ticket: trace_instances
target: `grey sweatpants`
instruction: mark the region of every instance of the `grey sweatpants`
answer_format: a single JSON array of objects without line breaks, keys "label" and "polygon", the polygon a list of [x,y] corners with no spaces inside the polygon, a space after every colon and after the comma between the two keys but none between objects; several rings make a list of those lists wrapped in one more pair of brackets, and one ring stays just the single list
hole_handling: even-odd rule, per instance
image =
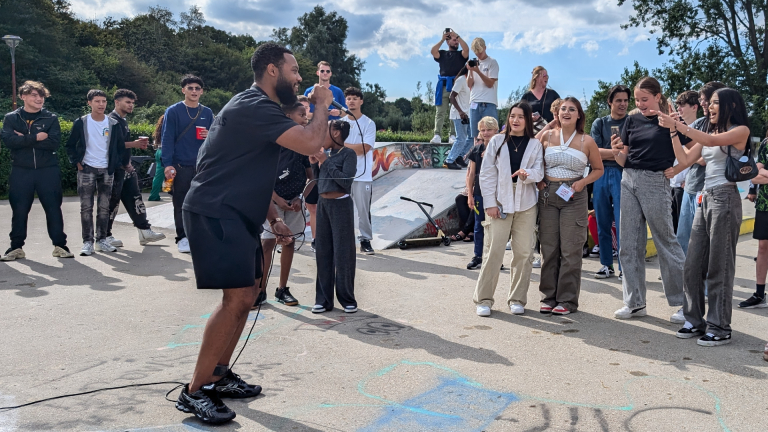
[{"label": "grey sweatpants", "polygon": [[358,237],[358,241],[368,240],[372,240],[372,226],[370,210],[372,198],[372,181],[354,181],[350,192],[357,214],[358,227],[360,234]]},{"label": "grey sweatpants", "polygon": [[[735,274],[735,264],[736,250],[742,218],[741,198],[735,185],[723,185],[704,191],[701,208],[695,214],[685,265],[685,295],[684,316],[696,329],[722,337],[731,333],[732,300]],[[709,308],[705,322],[705,280],[708,288]]]},{"label": "grey sweatpants", "polygon": [[354,235],[354,212],[352,199],[348,197],[340,199],[326,199],[319,196],[316,220],[316,234],[315,241],[317,272],[315,304],[324,306],[326,310],[332,310],[334,302],[334,285],[337,298],[342,307],[357,305],[354,295],[354,283],[356,263],[356,255]]},{"label": "grey sweatpants", "polygon": [[662,172],[624,168],[621,184],[621,213],[620,222],[621,242],[619,255],[623,273],[623,293],[625,305],[633,309],[646,306],[646,286],[645,261],[647,238],[646,222],[650,229],[659,258],[659,262],[665,295],[670,306],[682,306],[684,298],[683,291],[683,269],[685,258],[681,247],[676,238],[672,224],[671,205],[671,187],[669,181]]}]

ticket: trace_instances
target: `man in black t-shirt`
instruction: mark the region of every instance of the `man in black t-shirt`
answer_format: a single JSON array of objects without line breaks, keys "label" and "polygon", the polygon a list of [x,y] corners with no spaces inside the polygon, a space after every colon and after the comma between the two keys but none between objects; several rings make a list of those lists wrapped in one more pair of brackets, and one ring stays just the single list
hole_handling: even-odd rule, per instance
[{"label": "man in black t-shirt", "polygon": [[[454,80],[466,63],[469,54],[469,48],[466,42],[451,29],[446,29],[439,42],[432,47],[431,53],[435,61],[439,63],[440,67],[435,94],[435,101],[436,109],[434,136],[431,142],[437,144],[441,142],[441,137],[444,121],[450,110],[450,95]],[[452,122],[449,121],[450,125],[450,138],[448,142],[452,144],[455,139],[455,129]],[[439,50],[444,42],[448,45],[449,50]]]},{"label": "man in black t-shirt", "polygon": [[230,361],[251,309],[260,291],[264,289],[262,270],[266,257],[262,255],[259,236],[265,219],[280,244],[288,244],[292,239],[290,230],[276,214],[270,202],[274,188],[280,148],[285,147],[305,155],[315,154],[320,150],[328,131],[328,107],[333,99],[332,92],[322,85],[316,85],[309,99],[315,104],[314,121],[307,127],[300,126],[284,115],[278,102],[289,105],[295,102],[301,77],[298,64],[291,51],[270,41],[258,47],[250,60],[255,82],[251,88],[234,96],[224,107],[214,121],[197,157],[196,173],[183,204],[183,222],[188,238],[198,289],[223,289],[222,302],[211,315],[206,325],[192,381],[183,388],[176,404],[177,409],[193,414],[207,424],[222,424],[235,418],[235,414],[219,398],[251,398],[262,392],[260,386],[248,384],[230,370]]}]

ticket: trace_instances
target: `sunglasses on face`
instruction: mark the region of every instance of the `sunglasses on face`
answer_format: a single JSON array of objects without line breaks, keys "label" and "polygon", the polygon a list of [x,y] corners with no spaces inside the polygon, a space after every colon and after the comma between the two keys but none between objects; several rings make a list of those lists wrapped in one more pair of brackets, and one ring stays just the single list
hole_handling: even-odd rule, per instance
[{"label": "sunglasses on face", "polygon": [[320,70],[321,73],[331,73],[331,70]]},{"label": "sunglasses on face", "polygon": [[189,91],[201,91],[202,89],[202,87],[196,86],[189,86],[185,88]]}]

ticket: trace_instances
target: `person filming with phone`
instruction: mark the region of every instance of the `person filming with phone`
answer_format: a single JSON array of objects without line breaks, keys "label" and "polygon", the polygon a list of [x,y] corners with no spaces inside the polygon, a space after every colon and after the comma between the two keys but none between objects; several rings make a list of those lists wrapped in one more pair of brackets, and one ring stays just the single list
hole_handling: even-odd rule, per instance
[{"label": "person filming with phone", "polygon": [[[435,94],[435,102],[436,108],[434,135],[430,143],[440,144],[442,140],[441,135],[443,125],[450,108],[450,96],[455,78],[464,66],[469,55],[469,48],[466,42],[455,32],[450,28],[446,28],[443,33],[440,41],[432,47],[431,53],[435,61],[439,63],[439,72]],[[450,126],[450,136],[449,143],[452,144],[455,137],[455,131],[452,123]],[[443,43],[447,44],[449,50],[440,50]]]}]

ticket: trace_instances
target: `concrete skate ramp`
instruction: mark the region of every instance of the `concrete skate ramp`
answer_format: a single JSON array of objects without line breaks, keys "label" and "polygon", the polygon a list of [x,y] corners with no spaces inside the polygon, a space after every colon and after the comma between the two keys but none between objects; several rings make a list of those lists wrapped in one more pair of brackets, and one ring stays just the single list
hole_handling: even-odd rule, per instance
[{"label": "concrete skate ramp", "polygon": [[458,225],[454,214],[450,212],[455,206],[455,197],[464,187],[466,170],[428,169],[405,169],[391,172],[375,180],[373,187],[373,201],[371,207],[373,234],[372,246],[376,249],[385,249],[393,246],[401,239],[411,237],[422,237],[434,235],[434,230],[428,224],[427,219],[416,204],[401,200],[400,195],[419,201],[431,203],[433,208],[425,207],[431,216],[436,220],[442,229],[454,229]]}]

